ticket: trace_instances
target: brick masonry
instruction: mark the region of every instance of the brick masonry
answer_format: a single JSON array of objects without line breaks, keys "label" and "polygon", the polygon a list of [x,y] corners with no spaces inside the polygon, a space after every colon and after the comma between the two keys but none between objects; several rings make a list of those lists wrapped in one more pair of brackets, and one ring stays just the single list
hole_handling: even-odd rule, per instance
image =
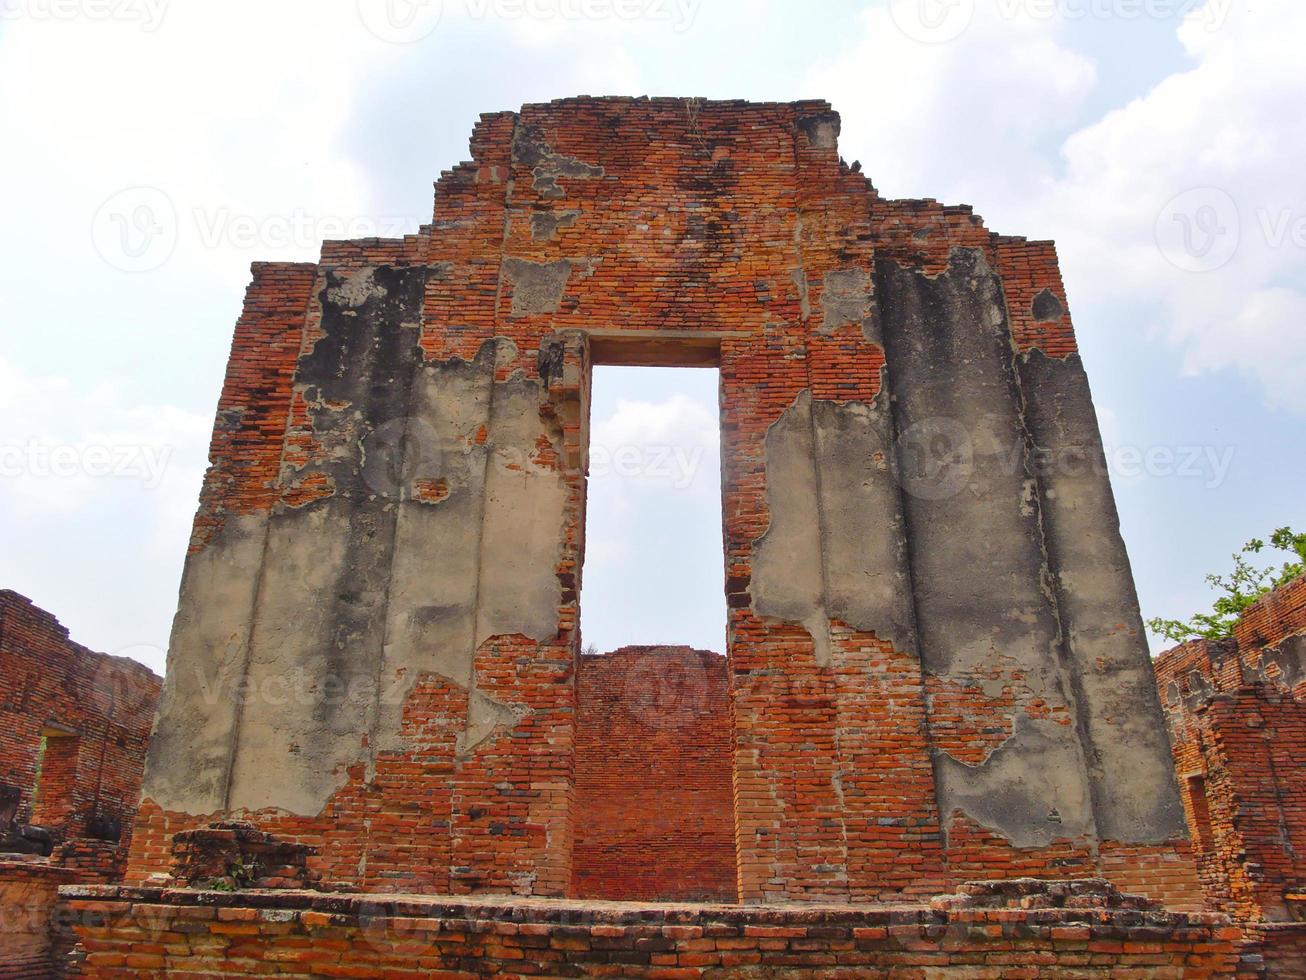
[{"label": "brick masonry", "polygon": [[288,892],[268,893],[165,892],[155,888],[65,888],[66,920],[83,943],[69,976],[205,976],[274,973],[286,977],[421,978],[617,977],[662,980],[775,976],[837,980],[871,977],[1207,978],[1233,975],[1237,932],[1220,915],[1163,913],[1114,896],[1062,890],[1060,897],[1014,882],[1019,893],[999,902],[973,888],[925,906],[761,908],[517,899],[384,898]]},{"label": "brick masonry", "polygon": [[683,647],[630,647],[602,656],[581,657],[577,676],[576,813],[572,897],[617,900],[734,902],[737,897],[728,676],[725,656]]},{"label": "brick masonry", "polygon": [[[56,618],[13,591],[0,591],[0,781],[21,789],[24,796],[18,819],[55,830],[59,838],[70,841],[89,837],[88,825],[95,816],[110,818],[122,826],[124,847],[129,837],[138,805],[145,754],[162,681],[146,667],[130,659],[106,656],[74,643]],[[91,842],[69,853],[92,865],[104,860]],[[44,763],[41,758],[42,733],[49,733]],[[41,769],[40,788],[37,784],[38,765]]]},{"label": "brick masonry", "polygon": [[1209,905],[1229,913],[1247,929],[1248,956],[1263,958],[1272,976],[1306,977],[1306,842],[1306,621],[1306,578],[1299,578],[1268,595],[1245,613],[1229,640],[1190,642],[1164,653],[1156,662],[1156,674],[1170,732],[1201,883]]},{"label": "brick masonry", "polygon": [[[14,592],[0,589],[0,781],[23,791],[18,821],[38,824],[54,833],[55,850],[49,859],[0,855],[0,977],[48,977],[49,925],[59,884],[113,882],[122,877],[140,793],[144,759],[162,679],[137,662],[96,653],[74,643],[55,617]],[[90,834],[106,821],[122,827],[120,841],[96,839]],[[43,732],[49,735],[44,757],[40,751]]]},{"label": "brick masonry", "polygon": [[720,367],[731,786],[737,899],[746,903],[923,900],[968,879],[1102,874],[1181,909],[1201,902],[1136,601],[1054,246],[991,233],[969,208],[883,198],[838,156],[839,118],[828,105],[580,98],[483,116],[472,133],[470,160],[440,175],[432,223],[404,240],[327,243],[318,264],[257,264],[235,334],[170,651],[171,674],[150,756],[129,871],[134,883],[169,869],[173,834],[234,816],[313,849],[312,868],[326,883],[384,892],[564,897],[588,880],[577,686],[590,364],[714,364]]}]

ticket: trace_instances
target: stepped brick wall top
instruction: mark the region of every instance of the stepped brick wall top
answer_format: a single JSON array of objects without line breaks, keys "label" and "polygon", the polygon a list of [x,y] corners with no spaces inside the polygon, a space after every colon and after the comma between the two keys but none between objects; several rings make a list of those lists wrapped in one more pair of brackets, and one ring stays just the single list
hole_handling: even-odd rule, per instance
[{"label": "stepped brick wall top", "polygon": [[580,658],[577,681],[576,822],[572,896],[579,898],[625,900],[734,902],[737,898],[730,711],[725,657],[684,647],[628,647],[606,655]]},{"label": "stepped brick wall top", "polygon": [[1165,653],[1156,662],[1156,675],[1171,735],[1201,880],[1210,903],[1247,922],[1284,921],[1302,917],[1300,893],[1306,891],[1306,579],[1300,578],[1267,596],[1246,612],[1229,640],[1189,642]]},{"label": "stepped brick wall top", "polygon": [[[18,819],[55,829],[65,840],[88,836],[88,825],[94,817],[106,818],[121,825],[124,841],[129,837],[139,800],[145,755],[162,680],[146,667],[132,660],[96,653],[73,642],[55,617],[13,591],[0,590],[0,781],[21,789],[24,797]],[[71,860],[94,863],[103,859],[94,847],[74,852]],[[44,759],[40,758],[42,734],[48,735]]]},{"label": "stepped brick wall top", "polygon": [[317,264],[257,264],[235,332],[170,650],[171,674],[152,745],[130,870],[134,882],[168,869],[172,834],[236,816],[313,849],[312,870],[326,882],[387,891],[564,896],[585,876],[574,860],[587,847],[577,782],[579,629],[592,364],[718,365],[737,897],[743,902],[868,902],[934,895],[971,878],[1102,874],[1178,906],[1201,900],[1094,410],[1052,244],[993,234],[968,207],[886,199],[838,153],[839,118],[827,103],[578,98],[481,116],[466,161],[440,174],[431,224],[404,240],[327,243]]}]

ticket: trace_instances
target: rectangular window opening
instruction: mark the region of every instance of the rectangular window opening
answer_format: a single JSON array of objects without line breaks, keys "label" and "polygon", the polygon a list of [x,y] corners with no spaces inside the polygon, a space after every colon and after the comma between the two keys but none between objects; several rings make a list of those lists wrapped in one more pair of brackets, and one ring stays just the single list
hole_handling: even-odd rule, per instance
[{"label": "rectangular window opening", "polygon": [[60,828],[70,824],[75,808],[75,791],[80,740],[76,735],[56,727],[48,727],[43,730],[39,750],[32,809],[32,823],[38,826]]},{"label": "rectangular window opening", "polygon": [[[664,350],[621,351],[628,363],[686,363],[695,367],[597,367],[593,370],[581,620],[582,651],[577,680],[576,806],[584,818],[576,822],[572,892],[578,898],[636,901],[735,901],[737,896],[732,783],[733,748],[726,663],[726,617],[720,463],[719,374],[709,355],[694,347],[686,361],[666,361]],[[594,346],[595,359],[605,359],[604,347]]]}]

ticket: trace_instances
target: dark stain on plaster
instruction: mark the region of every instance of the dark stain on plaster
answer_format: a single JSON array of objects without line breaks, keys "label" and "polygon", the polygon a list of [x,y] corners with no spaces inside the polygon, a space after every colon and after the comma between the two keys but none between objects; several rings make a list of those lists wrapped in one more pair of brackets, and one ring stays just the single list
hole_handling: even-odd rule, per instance
[{"label": "dark stain on plaster", "polygon": [[[925,671],[960,683],[996,649],[1025,674],[1030,698],[1074,706],[1065,672],[1063,638],[1051,577],[1015,359],[1001,282],[978,250],[954,249],[947,268],[934,278],[884,259],[876,264],[876,289],[887,358],[895,380],[893,407],[900,449],[922,433],[946,431],[970,444],[957,478],[935,487],[903,485],[920,654]],[[940,754],[935,764],[941,813],[961,809],[1021,846],[1035,846],[1051,839],[1041,815],[1056,809],[1063,823],[1055,836],[1076,836],[1094,831],[1082,745],[1076,729],[1018,714],[1022,728],[981,767],[966,767]],[[920,466],[920,459],[899,459],[901,466]]]},{"label": "dark stain on plaster", "polygon": [[1043,323],[1049,323],[1058,321],[1065,315],[1065,309],[1063,304],[1051,290],[1045,288],[1035,296],[1031,305],[1031,312],[1036,322]]},{"label": "dark stain on plaster", "polygon": [[1037,348],[1021,354],[1017,361],[1026,423],[1041,458],[1037,483],[1051,578],[1064,635],[1068,677],[1077,705],[1077,724],[1084,751],[1098,829],[1103,838],[1133,843],[1158,843],[1184,836],[1186,826],[1176,782],[1154,774],[1172,772],[1172,756],[1142,621],[1107,469],[1088,381],[1078,354],[1052,358]]}]

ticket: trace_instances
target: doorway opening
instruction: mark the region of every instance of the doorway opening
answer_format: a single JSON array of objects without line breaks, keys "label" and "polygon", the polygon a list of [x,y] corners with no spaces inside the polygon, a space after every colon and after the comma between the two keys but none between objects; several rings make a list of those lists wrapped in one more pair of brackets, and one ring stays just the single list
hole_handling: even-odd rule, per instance
[{"label": "doorway opening", "polygon": [[600,367],[593,368],[584,564],[580,605],[583,649],[577,679],[576,807],[585,818],[576,821],[572,893],[578,899],[734,902],[737,897],[732,784],[733,746],[726,661],[726,617],[720,463],[719,372],[713,367]]}]

